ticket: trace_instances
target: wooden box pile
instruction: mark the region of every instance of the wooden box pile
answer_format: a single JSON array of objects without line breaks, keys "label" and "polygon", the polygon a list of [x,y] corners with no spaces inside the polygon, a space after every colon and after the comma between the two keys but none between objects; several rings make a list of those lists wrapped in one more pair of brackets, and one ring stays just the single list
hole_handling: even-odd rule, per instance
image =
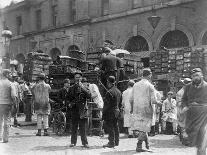
[{"label": "wooden box pile", "polygon": [[36,80],[36,79],[40,73],[44,73],[46,75],[50,74],[49,73],[49,66],[51,65],[52,61],[52,60],[48,55],[43,53],[39,53],[33,52],[28,54],[28,58],[25,63],[23,73],[25,78],[30,81]]}]

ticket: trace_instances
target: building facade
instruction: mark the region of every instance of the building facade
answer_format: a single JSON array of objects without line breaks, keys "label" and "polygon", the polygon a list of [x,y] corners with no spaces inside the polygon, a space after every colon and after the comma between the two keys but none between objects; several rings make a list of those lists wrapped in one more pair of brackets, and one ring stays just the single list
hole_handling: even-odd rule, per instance
[{"label": "building facade", "polygon": [[[116,47],[126,49],[132,52],[150,51],[165,47],[170,48],[182,47],[186,46],[205,45],[207,44],[207,14],[206,10],[207,6],[207,0],[23,0],[25,1],[5,7],[2,11],[1,20],[2,24],[8,26],[13,33],[10,45],[10,50],[12,57],[25,56],[29,52],[37,50],[40,50],[47,53],[55,59],[56,55],[69,55],[70,50],[75,48],[87,53],[91,53],[96,51],[98,47],[102,46],[104,40],[111,40]],[[152,28],[153,20],[150,25],[148,18],[152,16],[158,16],[160,19],[156,27]]]}]

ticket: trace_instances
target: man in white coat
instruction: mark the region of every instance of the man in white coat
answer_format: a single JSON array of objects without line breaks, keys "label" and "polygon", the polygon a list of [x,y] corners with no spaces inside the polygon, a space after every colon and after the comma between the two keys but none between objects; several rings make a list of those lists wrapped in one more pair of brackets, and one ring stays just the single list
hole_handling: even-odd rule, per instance
[{"label": "man in white coat", "polygon": [[156,90],[152,84],[151,81],[152,73],[150,69],[146,68],[147,69],[143,69],[143,76],[142,80],[138,82],[133,86],[132,95],[130,99],[131,107],[131,113],[133,114],[131,128],[133,130],[138,130],[139,132],[138,137],[138,141],[136,150],[137,152],[141,152],[145,151],[142,149],[142,142],[145,141],[146,147],[148,150],[149,148],[148,141],[148,137],[147,133],[150,132],[151,126],[152,125],[153,111],[152,105],[158,103],[156,99]]},{"label": "man in white coat", "polygon": [[130,127],[130,121],[131,117],[130,110],[131,110],[130,97],[132,93],[133,84],[134,86],[135,82],[132,80],[131,79],[128,83],[128,88],[123,92],[122,97],[122,104],[124,107],[124,127],[128,128],[128,136],[129,138],[133,138],[133,132]]}]

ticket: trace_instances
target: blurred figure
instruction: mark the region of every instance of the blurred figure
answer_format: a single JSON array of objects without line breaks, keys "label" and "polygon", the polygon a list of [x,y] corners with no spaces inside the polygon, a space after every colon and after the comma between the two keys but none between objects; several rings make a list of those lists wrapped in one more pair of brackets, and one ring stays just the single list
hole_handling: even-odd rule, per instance
[{"label": "blurred figure", "polygon": [[37,115],[37,125],[38,131],[36,135],[37,136],[41,136],[42,122],[43,120],[44,136],[48,136],[49,135],[48,130],[48,118],[51,108],[50,109],[49,97],[49,93],[51,90],[51,88],[49,84],[47,84],[44,82],[45,78],[45,74],[44,75],[43,73],[38,76],[39,82],[35,84],[32,88],[33,98],[34,96],[35,111]]},{"label": "blurred figure", "polygon": [[191,81],[191,79],[190,78],[186,78],[180,81],[183,83],[183,87],[178,91],[176,95],[177,109],[177,118],[180,132],[179,134],[180,140],[185,146],[186,144],[186,143],[184,139],[185,138],[187,138],[187,135],[185,131],[185,125],[186,115],[186,111],[184,111],[182,110],[186,108],[184,107],[183,107],[182,103],[182,99],[184,92],[184,90],[187,84],[188,85]]},{"label": "blurred figure", "polygon": [[129,116],[131,116],[130,111],[131,109],[130,98],[132,94],[132,89],[135,83],[133,80],[130,80],[128,83],[128,87],[122,94],[122,104],[124,108],[124,127],[127,128],[128,128],[128,136],[129,138],[133,138],[133,132],[130,127],[130,121],[131,117]]},{"label": "blurred figure", "polygon": [[202,70],[200,68],[196,68],[191,71],[191,74],[192,82],[185,87],[184,92],[182,99],[182,103],[183,111],[187,111],[186,118],[185,128],[188,135],[188,138],[191,143],[191,146],[195,146],[197,149],[197,155],[206,155],[207,139],[207,84],[205,80],[204,82]]},{"label": "blurred figure", "polygon": [[[16,101],[16,97],[14,85],[12,85],[10,81],[8,79],[10,78],[11,74],[11,72],[7,69],[3,69],[0,81],[0,139],[3,140],[3,143],[7,143],[8,141],[9,133],[9,129],[10,115],[12,103],[15,107]],[[2,129],[3,131],[3,137],[2,134]]]},{"label": "blurred figure", "polygon": [[16,128],[19,124],[18,125],[17,115],[19,112],[20,95],[21,92],[20,91],[19,83],[17,82],[18,78],[18,75],[14,72],[13,71],[11,81],[14,86],[15,90],[15,99],[16,97],[15,103],[16,101],[15,106],[16,104],[15,109],[13,106],[12,112],[12,116],[14,119],[14,125]]},{"label": "blurred figure", "polygon": [[166,95],[168,95],[166,100],[164,100],[162,107],[162,114],[163,112],[162,120],[162,124],[163,130],[166,134],[168,131],[166,131],[166,122],[171,122],[173,126],[173,132],[176,136],[177,132],[177,113],[176,100],[172,98],[173,94],[173,92],[171,91]]}]

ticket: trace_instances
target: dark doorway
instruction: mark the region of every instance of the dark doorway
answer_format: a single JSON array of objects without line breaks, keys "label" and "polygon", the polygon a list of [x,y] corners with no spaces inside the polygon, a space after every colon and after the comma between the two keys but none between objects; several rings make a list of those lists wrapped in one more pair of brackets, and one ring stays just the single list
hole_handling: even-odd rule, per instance
[{"label": "dark doorway", "polygon": [[149,47],[147,42],[145,38],[139,35],[137,36],[131,37],[127,42],[125,46],[125,49],[130,52],[132,53],[134,52],[149,51]]},{"label": "dark doorway", "polygon": [[179,30],[173,30],[175,31],[170,31],[165,34],[162,38],[159,46],[160,49],[164,47],[167,48],[176,48],[185,47],[189,46],[189,42],[188,38],[185,33]]}]

